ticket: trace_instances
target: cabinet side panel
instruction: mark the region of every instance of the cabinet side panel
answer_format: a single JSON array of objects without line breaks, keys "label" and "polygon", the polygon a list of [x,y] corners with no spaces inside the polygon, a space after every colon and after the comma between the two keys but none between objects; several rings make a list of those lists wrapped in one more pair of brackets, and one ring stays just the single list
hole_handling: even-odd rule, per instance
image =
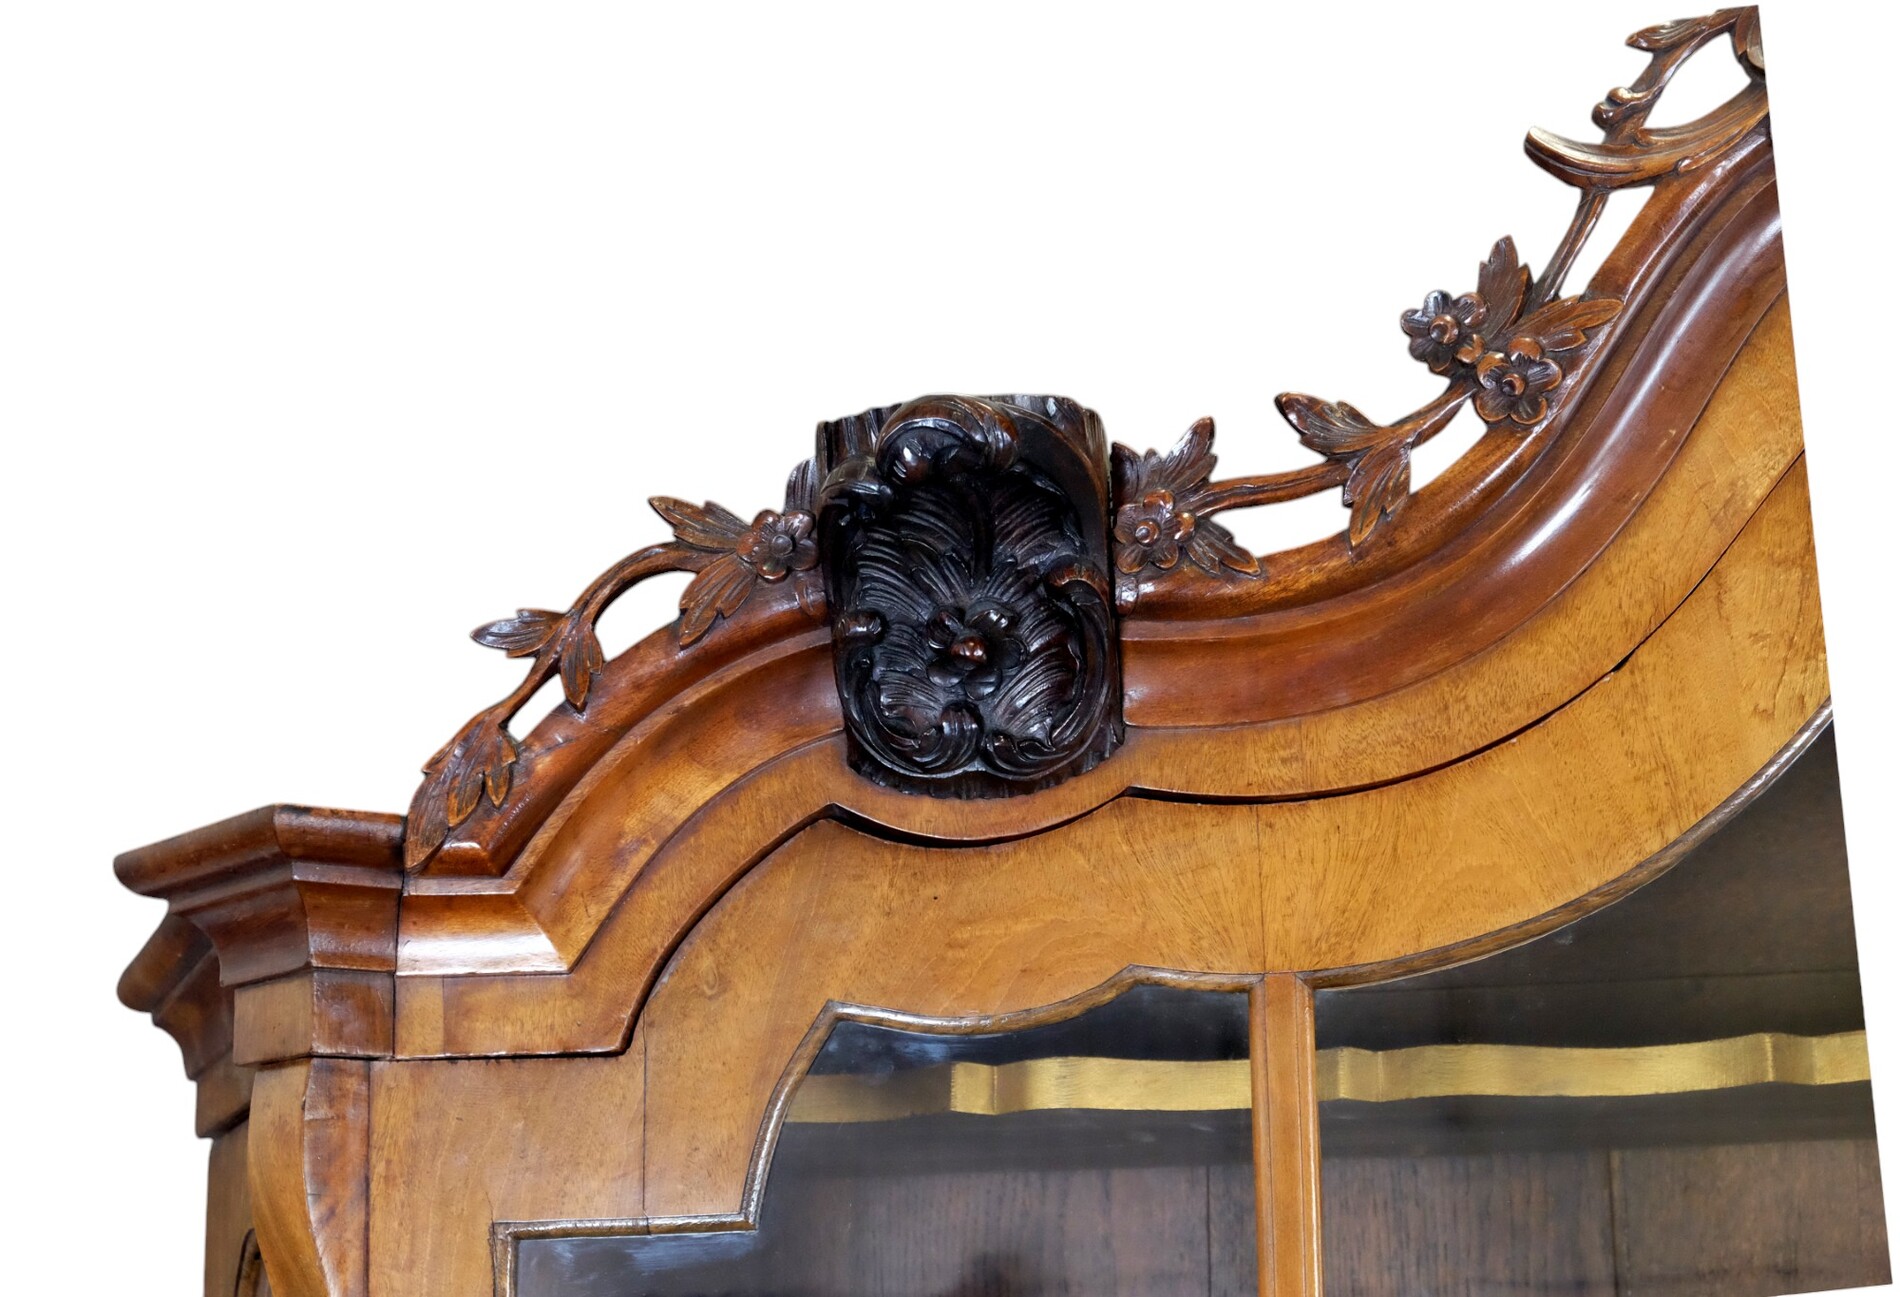
[{"label": "cabinet side panel", "polygon": [[235,1294],[246,1241],[253,1229],[248,1179],[249,1124],[247,1120],[212,1139],[209,1157],[204,1282],[205,1297],[230,1297]]},{"label": "cabinet side panel", "polygon": [[643,1174],[644,1037],[636,1031],[632,1047],[623,1055],[593,1058],[439,1060],[376,1064],[372,1079],[370,1286],[371,1297],[488,1297],[495,1283],[490,1226],[498,1221],[637,1218],[644,1214]]}]

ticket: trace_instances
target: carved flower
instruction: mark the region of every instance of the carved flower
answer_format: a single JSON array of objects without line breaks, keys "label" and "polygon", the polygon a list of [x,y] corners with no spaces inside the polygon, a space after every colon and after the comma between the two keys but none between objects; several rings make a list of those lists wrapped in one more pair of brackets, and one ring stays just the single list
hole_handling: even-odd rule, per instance
[{"label": "carved flower", "polygon": [[1546,357],[1544,345],[1533,337],[1519,336],[1511,342],[1504,352],[1489,352],[1477,360],[1475,372],[1480,388],[1475,399],[1477,410],[1486,423],[1496,423],[1508,417],[1519,425],[1530,426],[1543,418],[1548,408],[1547,393],[1561,381],[1563,374],[1560,366]]},{"label": "carved flower", "polygon": [[1477,330],[1486,320],[1487,308],[1482,297],[1471,292],[1450,300],[1445,292],[1434,290],[1427,295],[1421,308],[1402,312],[1401,327],[1412,340],[1409,346],[1410,354],[1427,365],[1435,373],[1446,374],[1457,365],[1471,365],[1484,353],[1484,339]]},{"label": "carved flower", "polygon": [[783,514],[770,510],[759,513],[736,542],[735,551],[742,562],[764,580],[774,582],[783,581],[790,571],[810,570],[817,562],[816,546],[812,538],[813,520],[810,514],[802,512]]},{"label": "carved flower", "polygon": [[1117,514],[1114,532],[1118,543],[1116,558],[1118,568],[1125,573],[1134,573],[1149,564],[1164,570],[1173,568],[1180,558],[1182,545],[1190,541],[1196,529],[1196,518],[1192,512],[1177,508],[1173,492],[1155,488],[1121,507]]},{"label": "carved flower", "polygon": [[924,639],[933,654],[925,670],[932,683],[946,689],[958,690],[970,700],[981,700],[993,693],[1006,675],[1018,668],[1024,651],[1014,633],[1017,619],[1012,610],[1002,604],[987,602],[971,609],[939,607],[925,624]]}]

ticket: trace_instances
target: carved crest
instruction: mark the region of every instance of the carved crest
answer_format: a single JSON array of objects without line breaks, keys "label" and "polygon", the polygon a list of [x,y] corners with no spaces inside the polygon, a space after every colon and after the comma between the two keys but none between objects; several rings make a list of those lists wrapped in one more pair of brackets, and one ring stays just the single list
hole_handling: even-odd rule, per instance
[{"label": "carved crest", "polygon": [[[1284,392],[1275,403],[1318,462],[1280,472],[1216,479],[1214,421],[1200,419],[1167,451],[1107,448],[1097,416],[1067,400],[1039,396],[933,397],[820,426],[817,458],[793,469],[782,508],[743,515],[662,496],[651,501],[674,536],[631,553],[595,580],[566,612],[529,608],[476,629],[475,640],[530,664],[516,689],[469,720],[429,761],[409,811],[403,851],[410,870],[497,875],[536,820],[519,814],[525,780],[549,808],[572,786],[558,753],[618,736],[615,724],[588,712],[607,664],[594,625],[624,591],[659,573],[692,572],[672,638],[681,656],[743,622],[789,606],[831,623],[840,703],[854,768],[884,785],[967,798],[1036,790],[1093,767],[1120,743],[1120,669],[1116,617],[1240,615],[1272,606],[1336,554],[1344,565],[1392,554],[1413,501],[1412,455],[1470,406],[1487,427],[1486,445],[1551,441],[1593,375],[1596,356],[1624,324],[1625,300],[1609,288],[1564,295],[1564,284],[1614,190],[1689,184],[1766,139],[1767,101],[1759,19],[1753,7],[1643,29],[1628,39],[1650,62],[1630,85],[1610,90],[1593,114],[1605,137],[1588,144],[1533,130],[1525,145],[1535,162],[1580,191],[1573,219],[1542,272],[1534,276],[1509,237],[1495,241],[1467,292],[1431,291],[1398,318],[1410,354],[1445,386],[1409,415],[1383,422],[1345,401]],[[1221,522],[1223,515],[1338,490],[1351,515],[1341,536],[1299,550],[1255,556]],[[1691,123],[1652,129],[1647,122],[1681,65],[1724,37],[1748,78],[1740,94]],[[509,728],[539,689],[558,677],[569,729],[536,741]]]},{"label": "carved crest", "polygon": [[1070,401],[1043,397],[932,397],[820,427],[819,459],[826,471],[819,497],[820,529],[840,696],[855,769],[881,783],[948,796],[992,796],[1033,790],[1092,767],[1119,743],[1120,672],[1107,563],[1106,445],[1097,417]]}]

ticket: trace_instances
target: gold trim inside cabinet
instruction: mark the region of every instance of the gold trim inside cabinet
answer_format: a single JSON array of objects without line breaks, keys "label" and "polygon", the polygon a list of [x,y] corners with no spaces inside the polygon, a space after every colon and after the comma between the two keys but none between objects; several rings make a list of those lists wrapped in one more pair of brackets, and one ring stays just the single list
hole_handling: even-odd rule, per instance
[{"label": "gold trim inside cabinet", "polygon": [[[1588,1048],[1479,1044],[1422,1046],[1380,1051],[1338,1047],[1317,1052],[1317,1099],[1379,1103],[1459,1096],[1543,1098],[1629,1097],[1723,1090],[1766,1084],[1821,1086],[1865,1082],[1871,1077],[1864,1030],[1817,1036],[1764,1032],[1713,1040],[1640,1047]],[[1247,1109],[1251,1103],[1250,1060],[1180,1061],[1058,1056],[995,1065],[959,1062],[879,1076],[844,1074],[807,1076],[787,1111],[787,1121],[806,1124],[848,1124],[944,1114],[994,1116],[1056,1110],[1219,1111]]]}]

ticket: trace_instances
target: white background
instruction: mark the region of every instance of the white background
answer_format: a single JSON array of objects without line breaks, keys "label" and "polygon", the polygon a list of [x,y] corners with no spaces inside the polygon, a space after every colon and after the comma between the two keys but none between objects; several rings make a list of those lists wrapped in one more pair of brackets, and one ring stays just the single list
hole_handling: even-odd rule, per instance
[{"label": "white background", "polygon": [[[1626,0],[1586,6],[959,7],[90,4],[0,6],[0,328],[9,730],[5,751],[8,1151],[13,1288],[40,1264],[72,1291],[196,1292],[204,1148],[190,1137],[192,1100],[171,1041],[114,1002],[114,979],[160,916],[111,880],[113,853],[274,800],[400,811],[423,761],[469,714],[513,686],[520,667],[467,642],[467,628],[523,605],[562,608],[601,567],[664,531],[641,501],[661,491],[750,511],[773,503],[817,420],[934,390],[1066,392],[1104,412],[1111,435],[1138,447],[1169,443],[1196,415],[1217,415],[1224,466],[1245,472],[1305,461],[1270,397],[1294,387],[1395,416],[1437,389],[1405,354],[1395,315],[1433,286],[1462,292],[1491,241],[1507,231],[1540,264],[1566,221],[1572,196],[1520,154],[1532,123],[1589,138],[1588,109],[1643,64],[1620,40],[1688,0]],[[1780,174],[1879,1102],[1890,1123],[1900,1099],[1900,899],[1891,872],[1895,452],[1890,206],[1892,38],[1848,10],[1780,2],[1765,15]],[[1337,530],[1345,515],[1326,497],[1244,519],[1241,539],[1268,549]],[[608,618],[610,652],[667,618],[679,584],[662,582]],[[1732,90],[1740,74],[1710,57],[1657,120],[1679,120]],[[1460,448],[1447,436],[1425,474]]]}]

